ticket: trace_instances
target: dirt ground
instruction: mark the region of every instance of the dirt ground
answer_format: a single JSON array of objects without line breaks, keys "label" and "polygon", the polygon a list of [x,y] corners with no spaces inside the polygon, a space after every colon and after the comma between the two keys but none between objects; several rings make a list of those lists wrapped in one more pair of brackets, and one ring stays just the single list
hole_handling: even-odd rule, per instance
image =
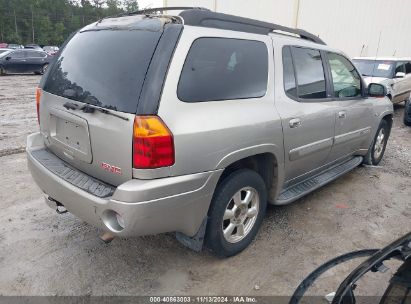
[{"label": "dirt ground", "polygon": [[[403,105],[396,106],[394,125],[385,156],[380,167],[359,167],[336,181],[288,206],[269,208],[261,230],[253,244],[241,254],[228,259],[218,259],[206,250],[200,253],[193,252],[179,244],[172,234],[167,234],[128,239],[115,239],[111,244],[104,244],[98,237],[100,231],[69,214],[58,215],[44,204],[42,194],[33,181],[27,169],[24,147],[26,135],[38,129],[35,110],[34,94],[39,76],[0,76],[0,202],[0,269],[0,295],[252,295],[256,296],[275,295],[290,295],[303,278],[315,268],[332,257],[357,249],[380,248],[411,230],[411,129],[402,124]],[[311,293],[323,295],[334,290],[350,268],[342,267],[325,275]],[[379,294],[383,291],[366,281],[362,294],[369,295]],[[349,266],[354,268],[358,261]],[[377,274],[373,279],[384,276]]]}]

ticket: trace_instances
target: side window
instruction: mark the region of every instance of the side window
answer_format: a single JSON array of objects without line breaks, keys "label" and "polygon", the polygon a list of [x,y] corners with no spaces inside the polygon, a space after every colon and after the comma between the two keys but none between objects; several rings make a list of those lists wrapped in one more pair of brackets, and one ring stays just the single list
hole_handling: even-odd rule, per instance
[{"label": "side window", "polygon": [[292,52],[295,66],[296,76],[298,87],[298,92],[299,98],[306,99],[317,99],[326,98],[326,85],[321,55],[319,50],[309,49],[307,48],[293,47]]},{"label": "side window", "polygon": [[362,95],[361,90],[361,80],[360,76],[354,67],[349,60],[342,56],[338,54],[332,53],[328,53],[328,58],[331,71],[334,91],[334,97],[343,98],[358,97]]},{"label": "side window", "polygon": [[263,42],[247,40],[243,40],[223,38],[200,38],[194,41],[187,56],[180,78],[177,91],[179,99],[186,102],[198,102],[250,98],[258,98],[264,96],[267,90],[268,74],[268,51],[266,46]]},{"label": "side window", "polygon": [[397,61],[396,66],[394,74],[395,75],[399,72],[406,73],[404,62],[398,62]]},{"label": "side window", "polygon": [[43,53],[39,52],[38,52],[32,51],[34,52],[29,52],[27,55],[27,57],[32,58],[43,58],[46,56]]},{"label": "side window", "polygon": [[411,74],[411,62],[406,62],[405,65],[406,72],[404,73],[408,74]]},{"label": "side window", "polygon": [[12,59],[16,59],[25,58],[25,55],[23,51],[15,51],[11,53],[10,56]]},{"label": "side window", "polygon": [[298,97],[297,92],[296,82],[293,63],[292,60],[291,49],[287,46],[283,48],[283,76],[284,86],[285,92],[293,98],[297,98]]}]

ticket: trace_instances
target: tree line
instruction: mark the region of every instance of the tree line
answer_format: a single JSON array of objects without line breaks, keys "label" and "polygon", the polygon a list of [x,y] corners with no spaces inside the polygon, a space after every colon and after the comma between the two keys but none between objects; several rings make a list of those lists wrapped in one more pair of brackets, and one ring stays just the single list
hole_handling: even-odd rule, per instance
[{"label": "tree line", "polygon": [[138,4],[137,0],[0,0],[0,42],[23,44],[34,43],[41,45],[61,45],[71,33],[86,25],[105,17],[138,10]]}]

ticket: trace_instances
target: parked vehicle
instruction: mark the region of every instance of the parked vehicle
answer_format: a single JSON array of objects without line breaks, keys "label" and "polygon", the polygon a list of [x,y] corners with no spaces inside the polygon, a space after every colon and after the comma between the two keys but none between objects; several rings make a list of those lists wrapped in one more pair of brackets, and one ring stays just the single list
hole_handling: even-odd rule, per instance
[{"label": "parked vehicle", "polygon": [[[133,236],[176,231],[178,240],[191,248],[201,250],[203,242],[219,256],[234,255],[248,246],[255,236],[262,222],[267,204],[281,205],[290,203],[333,180],[363,163],[377,165],[383,156],[392,125],[393,105],[385,96],[386,90],[382,84],[371,84],[367,87],[349,59],[339,51],[329,47],[317,37],[304,31],[201,9],[188,9],[173,17],[157,16],[148,10],[125,17],[107,18],[85,27],[69,40],[42,80],[37,93],[37,104],[40,132],[30,135],[27,140],[28,165],[35,181],[45,193],[47,203],[61,212],[67,210],[88,222],[118,236]],[[293,35],[278,34],[276,29]]]},{"label": "parked vehicle", "polygon": [[404,113],[404,124],[408,126],[411,126],[411,99],[408,99],[405,104]]},{"label": "parked vehicle", "polygon": [[0,41],[0,48],[7,48],[8,46],[8,44],[6,43],[1,43]]},{"label": "parked vehicle", "polygon": [[32,50],[28,50],[24,49],[22,50],[18,49],[16,50],[10,50],[0,55],[0,75],[4,75],[7,73],[26,73],[33,72],[36,74],[44,74],[52,58],[53,57],[42,51]]},{"label": "parked vehicle", "polygon": [[353,59],[353,61],[364,77],[366,83],[372,83],[370,82],[380,83],[386,86],[388,96],[393,103],[398,103],[406,100],[410,97],[411,87],[411,58],[386,58],[364,57],[358,57]]},{"label": "parked vehicle", "polygon": [[39,45],[35,44],[28,44],[23,47],[26,49],[31,49],[42,50],[42,49]]},{"label": "parked vehicle", "polygon": [[50,55],[54,55],[58,53],[59,49],[57,46],[45,46],[44,45],[43,50],[46,52]]},{"label": "parked vehicle", "polygon": [[8,47],[10,49],[23,49],[24,47],[23,45],[17,44],[9,44]]}]

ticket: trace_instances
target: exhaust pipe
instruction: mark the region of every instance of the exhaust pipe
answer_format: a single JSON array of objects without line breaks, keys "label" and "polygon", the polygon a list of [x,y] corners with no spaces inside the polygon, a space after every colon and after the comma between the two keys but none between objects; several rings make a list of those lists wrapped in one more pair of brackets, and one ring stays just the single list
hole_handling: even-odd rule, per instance
[{"label": "exhaust pipe", "polygon": [[48,206],[52,209],[56,211],[56,213],[61,214],[67,213],[68,211],[69,210],[65,209],[64,205],[50,197],[51,196],[45,196],[45,201]]}]

